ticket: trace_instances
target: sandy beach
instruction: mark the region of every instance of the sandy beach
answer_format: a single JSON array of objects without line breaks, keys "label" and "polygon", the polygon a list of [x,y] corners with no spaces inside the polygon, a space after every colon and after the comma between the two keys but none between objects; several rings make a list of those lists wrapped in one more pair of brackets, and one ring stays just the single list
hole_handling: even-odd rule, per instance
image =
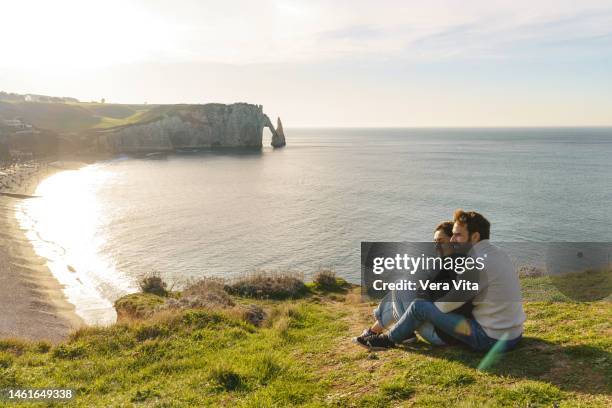
[{"label": "sandy beach", "polygon": [[[74,311],[74,306],[67,302],[60,285],[46,266],[46,260],[38,256],[15,218],[14,207],[18,198],[0,196],[0,338],[21,338],[57,342],[67,337],[71,331],[83,325],[83,321]],[[0,191],[32,195],[40,181],[59,170],[44,164],[34,164],[13,169],[11,175],[4,174],[0,175]]]}]

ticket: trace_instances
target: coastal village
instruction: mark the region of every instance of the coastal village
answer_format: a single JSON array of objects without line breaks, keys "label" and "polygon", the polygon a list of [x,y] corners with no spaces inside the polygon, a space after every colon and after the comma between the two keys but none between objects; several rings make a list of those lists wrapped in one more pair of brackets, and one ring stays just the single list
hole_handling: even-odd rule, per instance
[{"label": "coastal village", "polygon": [[33,135],[41,133],[38,129],[18,118],[12,119],[2,119],[0,122],[0,193],[7,192],[15,192],[21,188],[23,183],[31,178],[33,174],[38,172],[41,163],[35,160],[32,151],[24,150],[13,148],[10,142],[13,139],[28,135]]},{"label": "coastal village", "polygon": [[[46,160],[50,152],[41,149],[41,146],[37,143],[37,139],[49,136],[49,132],[39,129],[22,117],[12,117],[5,114],[0,116],[0,194],[17,194],[22,192],[28,182],[34,178],[44,168],[48,166]],[[20,100],[29,102],[50,101],[49,97],[38,95],[19,95],[0,92],[0,101]],[[57,98],[63,102],[63,98]]]},{"label": "coastal village", "polygon": [[38,128],[25,118],[21,117],[11,104],[15,102],[28,103],[44,102],[49,103],[64,103],[68,100],[77,100],[73,98],[46,97],[48,96],[30,94],[22,95],[0,91],[0,134],[0,163],[4,165],[12,163],[17,163],[30,160],[36,156],[44,155],[48,152],[41,151],[36,141],[48,138],[50,132]]}]

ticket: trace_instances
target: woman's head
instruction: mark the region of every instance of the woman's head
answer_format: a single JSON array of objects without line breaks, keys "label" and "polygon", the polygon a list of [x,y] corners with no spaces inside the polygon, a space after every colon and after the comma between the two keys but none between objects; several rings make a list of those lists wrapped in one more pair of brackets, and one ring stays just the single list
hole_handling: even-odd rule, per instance
[{"label": "woman's head", "polygon": [[453,221],[446,221],[439,224],[434,231],[434,235],[433,240],[441,256],[447,256],[452,253],[452,249],[449,244],[453,233]]}]

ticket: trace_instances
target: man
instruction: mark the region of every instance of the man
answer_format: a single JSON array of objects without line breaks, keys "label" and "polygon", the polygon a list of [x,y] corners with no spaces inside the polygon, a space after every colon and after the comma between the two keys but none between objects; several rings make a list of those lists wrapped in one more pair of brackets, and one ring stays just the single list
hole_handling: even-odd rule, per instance
[{"label": "man", "polygon": [[501,350],[508,350],[514,348],[522,337],[525,315],[522,308],[520,286],[517,274],[509,257],[502,251],[489,242],[490,222],[479,213],[457,210],[454,214],[453,234],[451,242],[472,244],[468,257],[475,259],[481,259],[484,266],[479,272],[479,290],[473,293],[473,319],[453,312],[469,300],[464,296],[460,302],[455,294],[450,294],[434,302],[418,299],[413,302],[397,322],[392,326],[387,334],[376,334],[363,339],[360,344],[373,349],[391,348],[414,336],[414,330],[429,321],[433,326],[477,351],[486,351],[498,343]]}]

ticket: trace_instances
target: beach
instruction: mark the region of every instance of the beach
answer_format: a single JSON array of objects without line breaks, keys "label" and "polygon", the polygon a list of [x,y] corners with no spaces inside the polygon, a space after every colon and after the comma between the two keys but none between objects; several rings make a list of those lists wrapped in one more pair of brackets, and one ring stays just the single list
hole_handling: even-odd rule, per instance
[{"label": "beach", "polygon": [[[14,215],[17,198],[0,195],[0,338],[19,338],[57,342],[63,340],[75,329],[83,325],[83,321],[75,313],[74,306],[67,302],[60,285],[46,265],[46,260],[37,255]],[[7,170],[5,168],[0,175],[1,191],[32,196],[41,180],[60,170],[46,164],[33,162]]]}]

